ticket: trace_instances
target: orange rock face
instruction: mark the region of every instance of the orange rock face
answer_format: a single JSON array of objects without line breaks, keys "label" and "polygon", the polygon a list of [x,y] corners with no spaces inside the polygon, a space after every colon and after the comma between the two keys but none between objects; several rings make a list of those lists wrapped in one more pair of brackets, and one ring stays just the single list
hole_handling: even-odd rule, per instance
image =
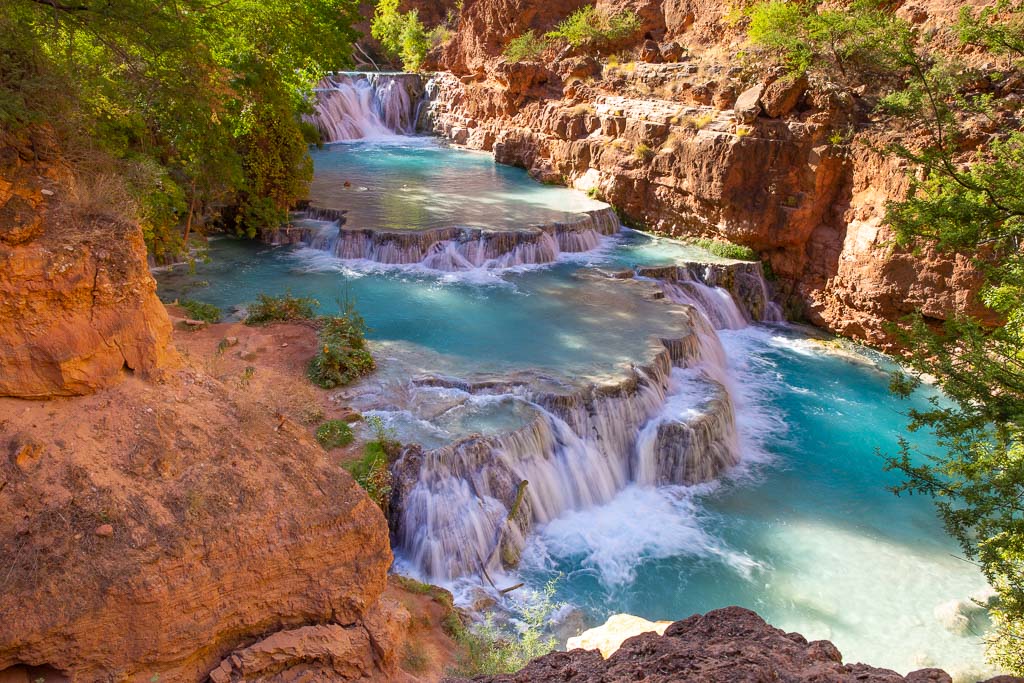
[{"label": "orange rock face", "polygon": [[145,248],[139,226],[101,217],[77,215],[66,206],[65,172],[42,134],[35,139],[0,139],[0,358],[0,395],[37,398],[88,393],[118,380],[125,370],[147,376],[175,362],[175,354],[169,349],[170,323],[155,293],[156,285],[147,268]]},{"label": "orange rock face", "polygon": [[[189,366],[153,383],[134,377],[92,395],[46,402],[0,398],[0,557],[4,557],[0,608],[0,671],[18,665],[47,666],[77,681],[118,680],[202,681],[232,651],[250,646],[273,633],[319,624],[362,636],[356,642],[327,642],[321,654],[356,648],[385,631],[373,617],[391,560],[385,517],[344,470],[310,438],[307,428],[265,412],[261,402]],[[359,670],[378,671],[394,663],[372,649],[358,654]]]},{"label": "orange rock face", "polygon": [[[958,311],[982,313],[977,294],[982,281],[969,257],[926,250],[918,253],[895,247],[884,220],[887,202],[904,197],[908,184],[905,168],[861,143],[885,141],[890,123],[870,119],[873,101],[822,80],[791,80],[770,69],[754,79],[736,65],[735,54],[742,46],[742,32],[722,20],[725,5],[697,0],[597,3],[613,10],[629,6],[642,18],[641,34],[634,38],[634,59],[656,41],[662,54],[678,43],[686,47],[672,64],[637,63],[580,72],[580,56],[567,56],[548,64],[510,66],[501,59],[503,40],[526,29],[547,30],[575,7],[523,1],[481,0],[466,4],[457,39],[446,47],[441,62],[454,73],[437,77],[430,121],[435,131],[468,148],[494,151],[497,161],[523,167],[540,179],[592,191],[615,206],[627,221],[671,235],[720,238],[756,249],[778,278],[776,288],[790,315],[886,349],[895,349],[888,324],[916,311],[938,323]],[[901,9],[901,15],[936,31],[935,44],[948,47],[956,42],[945,33],[960,4],[931,0]]]}]

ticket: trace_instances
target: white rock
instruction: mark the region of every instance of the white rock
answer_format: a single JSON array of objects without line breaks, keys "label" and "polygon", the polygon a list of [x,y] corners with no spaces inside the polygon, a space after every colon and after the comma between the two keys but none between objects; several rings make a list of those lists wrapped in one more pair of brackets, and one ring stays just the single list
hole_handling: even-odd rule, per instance
[{"label": "white rock", "polygon": [[578,636],[567,640],[567,650],[577,649],[594,650],[599,650],[604,658],[610,657],[622,644],[626,640],[641,633],[655,632],[661,636],[672,622],[668,621],[653,622],[636,616],[625,614],[616,614],[609,617],[607,621],[601,626],[586,630]]}]

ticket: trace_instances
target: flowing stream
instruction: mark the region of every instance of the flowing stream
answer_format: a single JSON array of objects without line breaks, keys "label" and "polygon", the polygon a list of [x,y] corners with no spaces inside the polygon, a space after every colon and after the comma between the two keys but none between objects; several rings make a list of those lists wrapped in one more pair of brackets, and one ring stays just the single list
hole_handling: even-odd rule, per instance
[{"label": "flowing stream", "polygon": [[[928,500],[898,499],[885,489],[896,481],[875,451],[893,452],[900,435],[927,450],[928,438],[905,433],[904,404],[887,393],[887,359],[854,346],[823,343],[807,331],[783,324],[756,266],[727,261],[679,243],[603,226],[567,249],[559,236],[586,215],[610,215],[579,192],[539,185],[518,169],[498,167],[485,156],[443,148],[426,138],[340,144],[317,153],[312,203],[325,211],[308,213],[280,247],[223,239],[212,242],[210,262],[158,275],[162,296],[196,298],[235,312],[263,291],[315,296],[329,312],[338,298],[353,296],[367,321],[380,370],[339,397],[367,414],[379,414],[409,448],[396,465],[395,549],[398,569],[450,586],[462,597],[486,587],[482,574],[497,583],[522,580],[535,589],[556,578],[557,592],[591,625],[618,611],[667,620],[731,604],[749,606],[780,628],[834,641],[847,658],[906,671],[934,664],[965,675],[983,669],[979,633],[983,625],[967,601],[986,584],[944,533]],[[342,122],[354,110],[370,112],[389,134],[408,130],[417,105],[409,100],[406,119],[381,106],[381,83],[333,80],[335,88],[355,98],[329,120]],[[383,244],[452,227],[464,230],[405,258],[385,256]],[[367,231],[377,248],[352,253],[337,247],[346,231]],[[517,252],[538,230],[556,243],[541,258]],[[466,244],[488,240],[495,252],[476,257]],[[920,407],[928,396],[922,391],[911,400]]]}]

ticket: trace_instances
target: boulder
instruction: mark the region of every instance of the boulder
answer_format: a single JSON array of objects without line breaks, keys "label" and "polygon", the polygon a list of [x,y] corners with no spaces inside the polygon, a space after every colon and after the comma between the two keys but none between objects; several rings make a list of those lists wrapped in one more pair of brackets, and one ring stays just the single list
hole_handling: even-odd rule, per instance
[{"label": "boulder", "polygon": [[799,103],[807,89],[809,83],[805,75],[796,78],[788,77],[779,78],[766,86],[761,96],[760,101],[766,115],[772,118],[779,118],[791,112]]},{"label": "boulder", "polygon": [[734,107],[735,116],[738,122],[746,124],[753,123],[762,111],[761,101],[761,97],[764,91],[764,86],[759,84],[749,88],[741,93],[736,100]]},{"label": "boulder", "polygon": [[645,40],[638,49],[638,59],[643,62],[650,63],[659,63],[663,61],[662,55],[658,45],[654,40]]}]

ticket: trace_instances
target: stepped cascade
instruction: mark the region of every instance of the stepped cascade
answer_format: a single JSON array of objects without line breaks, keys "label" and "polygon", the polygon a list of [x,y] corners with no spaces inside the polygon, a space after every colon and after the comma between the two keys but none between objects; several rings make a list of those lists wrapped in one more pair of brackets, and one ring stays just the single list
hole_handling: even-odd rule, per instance
[{"label": "stepped cascade", "polygon": [[[668,300],[689,310],[689,328],[680,338],[662,340],[651,361],[612,384],[588,385],[572,392],[548,393],[521,390],[517,397],[535,409],[537,415],[518,430],[491,436],[473,435],[427,452],[418,447],[408,448],[394,466],[395,479],[392,506],[398,548],[424,576],[444,582],[465,574],[497,571],[516,564],[531,526],[551,521],[565,512],[607,503],[627,485],[696,484],[713,480],[741,460],[725,355],[715,330],[746,328],[751,317],[727,290],[690,278],[691,270],[683,268],[669,281],[659,282]],[[490,382],[480,388],[481,393],[500,396],[505,389]]]},{"label": "stepped cascade", "polygon": [[320,130],[325,142],[331,143],[361,139],[379,139],[415,133],[418,115],[423,95],[423,81],[417,74],[387,73],[341,72],[326,76],[316,87],[315,114],[309,118]]},{"label": "stepped cascade", "polygon": [[305,214],[313,219],[337,215],[336,220],[317,220],[283,229],[274,237],[278,243],[299,243],[346,260],[362,260],[391,265],[419,265],[431,270],[454,272],[478,269],[500,269],[528,265],[553,263],[562,254],[587,252],[599,248],[603,239],[619,232],[621,226],[611,207],[588,211],[579,215],[573,220],[526,227],[518,230],[495,230],[466,227],[456,227],[421,230],[386,230],[346,228],[344,215],[313,207]]}]

